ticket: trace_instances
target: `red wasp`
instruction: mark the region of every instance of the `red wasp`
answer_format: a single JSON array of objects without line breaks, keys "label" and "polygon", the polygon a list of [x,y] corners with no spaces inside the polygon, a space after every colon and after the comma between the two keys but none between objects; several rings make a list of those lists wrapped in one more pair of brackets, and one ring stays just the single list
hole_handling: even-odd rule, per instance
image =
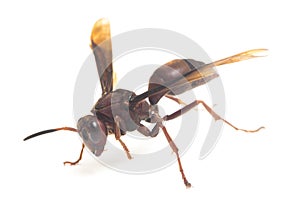
[{"label": "red wasp", "polygon": [[[167,140],[171,148],[176,154],[180,172],[186,188],[191,186],[185,175],[178,152],[179,151],[169,134],[163,122],[179,117],[201,103],[215,120],[221,120],[235,129],[247,132],[256,132],[264,127],[261,127],[255,130],[247,130],[238,128],[221,117],[216,113],[203,101],[197,100],[187,105],[171,114],[164,116],[160,116],[157,104],[162,97],[166,97],[179,103],[182,101],[174,96],[183,93],[193,88],[200,86],[219,76],[213,67],[241,61],[262,56],[257,54],[268,50],[264,49],[256,49],[247,51],[207,64],[191,59],[175,59],[159,67],[152,75],[149,80],[148,91],[138,95],[131,91],[123,89],[113,90],[113,75],[112,48],[109,22],[105,19],[100,19],[95,24],[92,30],[91,37],[91,48],[94,54],[102,88],[102,95],[91,110],[91,114],[83,117],[78,120],[77,129],[70,127],[65,127],[46,130],[33,134],[25,138],[24,141],[40,135],[56,131],[63,130],[78,132],[83,142],[79,158],[74,162],[65,161],[64,164],[76,165],[82,158],[83,149],[86,147],[96,156],[100,156],[104,149],[108,135],[112,133],[122,146],[128,158],[132,158],[129,150],[121,138],[127,132],[136,130],[145,136],[150,137],[156,137],[161,129]],[[140,122],[144,121],[155,124],[153,129],[150,130]]]}]

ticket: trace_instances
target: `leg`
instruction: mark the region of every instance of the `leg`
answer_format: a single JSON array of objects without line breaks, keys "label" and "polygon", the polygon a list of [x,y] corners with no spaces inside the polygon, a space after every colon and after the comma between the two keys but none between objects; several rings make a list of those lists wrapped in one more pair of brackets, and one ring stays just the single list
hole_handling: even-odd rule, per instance
[{"label": "leg", "polygon": [[191,185],[186,178],[186,177],[183,170],[180,158],[178,153],[178,149],[177,147],[168,133],[165,127],[163,126],[162,125],[162,129],[166,138],[169,143],[170,146],[175,153],[177,158],[178,163],[180,172],[182,176],[182,178],[186,187],[189,188],[191,187]]},{"label": "leg", "polygon": [[183,181],[187,188],[191,187],[191,185],[187,180],[184,173],[180,159],[178,152],[178,148],[177,147],[168,133],[162,122],[163,122],[162,118],[157,114],[159,113],[155,113],[154,115],[153,113],[153,122],[156,121],[156,123],[154,127],[151,131],[146,127],[144,125],[140,124],[138,130],[141,133],[146,136],[156,137],[159,132],[159,128],[163,128],[162,129],[167,140],[170,146],[175,153],[176,155],[179,166],[179,169],[182,176]]},{"label": "leg", "polygon": [[75,165],[79,163],[79,162],[82,158],[83,151],[85,146],[86,145],[82,144],[82,148],[80,154],[80,155],[77,161],[73,162],[67,161],[64,162],[64,165],[68,164],[71,165]]},{"label": "leg", "polygon": [[115,118],[116,123],[115,121],[115,136],[116,140],[118,140],[122,146],[124,150],[125,151],[128,158],[128,159],[132,159],[132,157],[129,152],[129,150],[125,144],[121,139],[121,135],[119,123],[119,118],[117,115]]},{"label": "leg", "polygon": [[161,124],[157,123],[156,124],[151,131],[146,127],[142,124],[140,124],[138,129],[137,130],[142,134],[145,136],[155,137],[157,136],[159,132],[160,125]]},{"label": "leg", "polygon": [[211,109],[204,101],[200,100],[197,100],[195,101],[170,115],[166,115],[166,116],[162,118],[166,121],[173,119],[180,116],[181,115],[187,112],[199,104],[202,104],[206,110],[210,113],[215,120],[221,120],[236,130],[240,130],[242,131],[251,133],[259,131],[259,130],[264,128],[265,127],[261,127],[255,130],[247,130],[238,128],[226,120],[222,118]]},{"label": "leg", "polygon": [[188,105],[180,99],[175,97],[172,95],[166,94],[165,97],[170,99],[174,101],[180,105]]},{"label": "leg", "polygon": [[[183,100],[182,102],[182,100],[171,95],[167,95],[169,94],[166,95],[164,96],[174,101],[180,105],[188,106],[187,105]],[[197,110],[197,108],[194,108],[194,110]]]}]

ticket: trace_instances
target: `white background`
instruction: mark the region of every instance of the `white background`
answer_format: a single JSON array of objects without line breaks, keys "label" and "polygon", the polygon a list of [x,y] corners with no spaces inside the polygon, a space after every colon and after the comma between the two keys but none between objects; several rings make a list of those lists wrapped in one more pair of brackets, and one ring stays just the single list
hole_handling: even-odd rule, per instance
[{"label": "white background", "polygon": [[[295,1],[232,1],[185,1],[178,3],[171,1],[153,1],[148,2],[134,1],[119,2],[115,1],[86,1],[79,3],[72,1],[60,1],[48,3],[37,1],[11,1],[7,3],[0,2],[0,40],[1,134],[1,161],[0,180],[1,186],[0,199],[6,199],[78,199],[152,199],[156,198],[201,199],[269,199],[273,198],[288,199],[299,199],[300,168],[299,159],[300,145],[299,121],[299,72],[299,10]],[[231,65],[218,69],[225,87],[226,101],[226,118],[238,126],[245,128],[255,128],[263,124],[267,128],[256,134],[246,134],[225,126],[221,138],[213,152],[204,160],[198,159],[205,132],[199,130],[199,135],[188,152],[182,158],[185,170],[193,188],[186,190],[181,181],[176,164],[156,173],[141,175],[132,175],[116,172],[99,164],[85,152],[83,161],[77,167],[63,167],[62,162],[69,159],[76,159],[80,149],[80,141],[72,133],[64,132],[41,137],[24,143],[22,139],[29,134],[42,130],[66,125],[74,126],[72,106],[74,84],[81,65],[89,54],[89,39],[91,28],[96,19],[107,16],[111,22],[112,35],[139,28],[163,28],[181,33],[197,42],[215,60],[252,48],[266,48],[270,49],[268,57]],[[199,113],[201,119],[211,118],[201,107]],[[158,138],[157,142],[166,145],[164,138]]]}]

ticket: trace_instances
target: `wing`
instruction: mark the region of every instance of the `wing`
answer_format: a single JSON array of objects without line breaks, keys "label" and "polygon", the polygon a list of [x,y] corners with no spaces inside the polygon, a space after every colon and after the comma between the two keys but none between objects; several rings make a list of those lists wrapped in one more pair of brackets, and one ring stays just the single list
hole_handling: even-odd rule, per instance
[{"label": "wing", "polygon": [[91,35],[91,47],[93,51],[95,58],[96,63],[102,89],[102,95],[103,95],[112,91],[113,87],[113,75],[112,54],[112,47],[110,29],[110,24],[108,20],[104,18],[99,20],[94,24]]},{"label": "wing", "polygon": [[174,80],[172,80],[163,85],[159,85],[156,87],[141,94],[134,97],[131,101],[133,105],[138,102],[148,97],[149,97],[160,94],[166,94],[171,91],[173,91],[187,84],[190,84],[195,81],[203,81],[202,85],[203,84],[208,81],[213,79],[209,79],[209,77],[214,77],[217,71],[213,70],[213,66],[214,67],[241,61],[246,60],[253,58],[262,57],[266,55],[260,55],[260,53],[263,53],[267,51],[267,49],[254,49],[252,50],[246,51],[226,58],[207,64],[196,67],[190,71],[184,74],[180,77]]}]

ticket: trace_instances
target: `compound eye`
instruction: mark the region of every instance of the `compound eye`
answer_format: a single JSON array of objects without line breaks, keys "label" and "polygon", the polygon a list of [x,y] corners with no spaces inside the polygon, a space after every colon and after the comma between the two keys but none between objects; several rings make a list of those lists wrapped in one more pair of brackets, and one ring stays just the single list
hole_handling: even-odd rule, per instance
[{"label": "compound eye", "polygon": [[81,133],[82,138],[84,141],[88,141],[89,139],[89,134],[85,128],[83,128],[80,133]]},{"label": "compound eye", "polygon": [[89,136],[90,138],[93,143],[99,143],[102,137],[101,138],[101,134],[97,133],[99,132],[99,128],[97,122],[93,121],[94,122],[91,122],[90,126],[91,130]]}]

